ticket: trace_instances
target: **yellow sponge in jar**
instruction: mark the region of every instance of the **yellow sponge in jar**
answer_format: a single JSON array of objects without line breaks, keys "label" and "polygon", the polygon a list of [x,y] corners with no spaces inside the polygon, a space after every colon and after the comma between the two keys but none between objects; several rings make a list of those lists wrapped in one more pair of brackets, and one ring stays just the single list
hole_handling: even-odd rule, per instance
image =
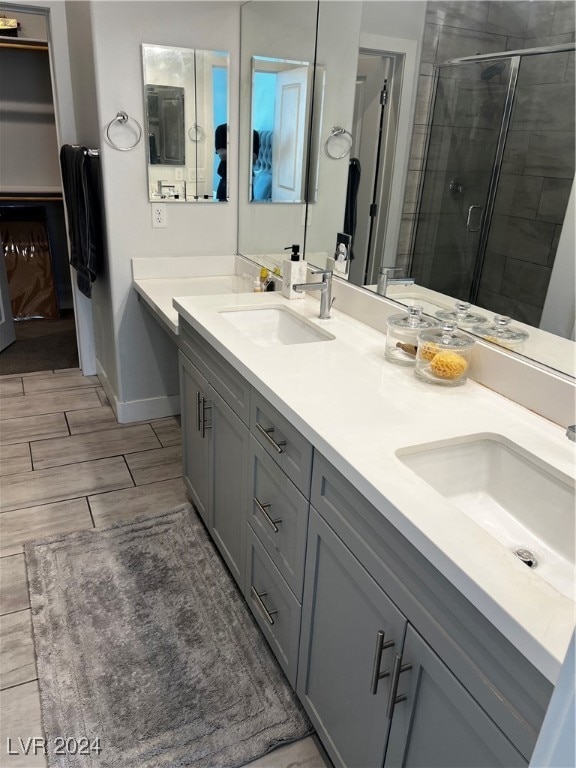
[{"label": "yellow sponge in jar", "polygon": [[427,341],[423,343],[419,348],[419,353],[421,358],[427,360],[432,360],[439,350],[439,347],[435,343]]},{"label": "yellow sponge in jar", "polygon": [[434,374],[440,378],[449,379],[456,379],[461,377],[465,372],[468,366],[467,361],[460,355],[451,351],[444,351],[436,354],[432,359],[430,363],[430,367]]}]

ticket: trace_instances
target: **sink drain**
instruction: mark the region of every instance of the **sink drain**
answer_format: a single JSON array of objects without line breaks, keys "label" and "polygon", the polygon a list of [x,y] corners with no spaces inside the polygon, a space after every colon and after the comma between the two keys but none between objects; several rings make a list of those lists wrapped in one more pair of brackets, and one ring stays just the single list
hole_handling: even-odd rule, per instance
[{"label": "sink drain", "polygon": [[514,553],[518,558],[530,568],[535,568],[539,564],[534,554],[529,550],[525,548],[520,548],[514,551]]}]

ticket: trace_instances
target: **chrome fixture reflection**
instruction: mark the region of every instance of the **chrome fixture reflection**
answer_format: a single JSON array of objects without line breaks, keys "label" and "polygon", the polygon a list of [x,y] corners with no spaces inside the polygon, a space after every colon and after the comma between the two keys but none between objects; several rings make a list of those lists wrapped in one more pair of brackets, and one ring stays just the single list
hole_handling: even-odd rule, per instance
[{"label": "chrome fixture reflection", "polygon": [[391,267],[380,267],[377,288],[377,292],[379,295],[386,296],[387,287],[390,285],[413,285],[415,281],[413,278],[407,276],[399,278],[391,278],[392,275],[401,270],[401,268]]}]

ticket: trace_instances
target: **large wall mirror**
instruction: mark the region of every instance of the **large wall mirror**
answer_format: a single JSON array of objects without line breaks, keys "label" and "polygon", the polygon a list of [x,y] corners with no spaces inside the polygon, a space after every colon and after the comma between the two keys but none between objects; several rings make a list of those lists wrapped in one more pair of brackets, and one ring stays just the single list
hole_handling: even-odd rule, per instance
[{"label": "large wall mirror", "polygon": [[309,173],[312,136],[316,134],[321,111],[318,104],[322,97],[322,85],[317,86],[314,63],[317,10],[317,0],[273,1],[260,0],[242,4],[241,15],[240,117],[239,158],[239,252],[261,263],[268,263],[269,257],[278,262],[284,257],[283,248],[292,243],[304,244],[306,216],[306,199],[316,187]]},{"label": "large wall mirror", "polygon": [[152,45],[143,45],[143,62],[148,168],[149,201],[192,202],[222,202],[228,199],[228,107],[229,55],[223,52]]},{"label": "large wall mirror", "polygon": [[[455,310],[455,300],[473,305],[458,318],[464,328],[471,332],[470,314],[482,316],[474,325],[492,326],[495,315],[511,317],[512,324],[529,335],[521,344],[511,340],[509,347],[570,377],[575,375],[574,307],[574,44],[565,44],[566,34],[574,35],[574,15],[568,2],[499,3],[488,0],[474,3],[473,13],[464,13],[460,2],[367,2],[319,0],[316,63],[324,67],[325,76],[316,201],[309,203],[305,236],[306,260],[321,267],[331,263],[338,231],[353,235],[352,261],[337,266],[336,275],[405,304],[423,304],[427,313]],[[254,236],[246,249],[241,209],[239,251],[248,255],[276,253],[295,238],[295,222],[287,219],[278,228],[282,242],[260,244]],[[328,155],[323,150],[335,125],[350,133],[349,154],[344,143]],[[244,7],[275,5],[260,1],[243,7],[242,26],[251,22]],[[542,23],[546,25],[546,45],[541,45]],[[397,272],[381,275],[381,268],[396,268]],[[538,48],[531,56],[522,52]]]}]

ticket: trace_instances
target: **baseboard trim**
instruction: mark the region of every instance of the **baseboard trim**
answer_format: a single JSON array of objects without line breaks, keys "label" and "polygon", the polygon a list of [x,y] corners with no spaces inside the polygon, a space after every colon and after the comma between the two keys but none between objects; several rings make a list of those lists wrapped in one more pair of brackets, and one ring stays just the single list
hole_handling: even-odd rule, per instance
[{"label": "baseboard trim", "polygon": [[120,402],[116,401],[115,413],[119,423],[129,423],[139,421],[146,421],[162,418],[180,413],[180,399],[179,395],[173,395],[132,401]]},{"label": "baseboard trim", "polygon": [[118,422],[122,424],[157,419],[179,414],[181,410],[179,394],[131,401],[119,401],[100,362],[96,359],[97,373],[101,384],[113,410]]},{"label": "baseboard trim", "polygon": [[103,368],[99,360],[96,357],[96,374],[112,408],[117,419],[118,418],[117,407],[117,399],[115,393]]}]

